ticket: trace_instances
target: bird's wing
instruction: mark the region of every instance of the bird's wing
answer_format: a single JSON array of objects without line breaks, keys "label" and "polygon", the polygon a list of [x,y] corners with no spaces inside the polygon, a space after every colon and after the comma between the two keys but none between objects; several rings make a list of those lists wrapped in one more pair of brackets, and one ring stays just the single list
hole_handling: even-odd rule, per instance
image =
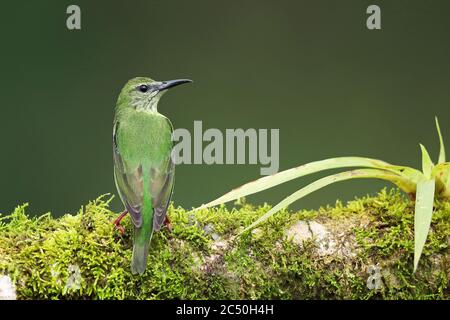
[{"label": "bird's wing", "polygon": [[142,166],[138,166],[134,168],[130,168],[125,159],[121,155],[117,143],[117,137],[119,124],[118,122],[114,124],[113,139],[113,148],[114,170],[114,175],[117,189],[120,197],[130,215],[135,226],[140,227],[142,223],[141,211],[143,203],[143,181]]},{"label": "bird's wing", "polygon": [[165,169],[166,170],[152,170],[151,189],[151,193],[153,197],[152,201],[154,210],[153,225],[153,229],[157,231],[160,230],[165,220],[168,206],[173,192],[174,180],[175,166],[170,157],[169,156],[169,160]]},{"label": "bird's wing", "polygon": [[135,226],[139,228],[142,224],[142,217],[141,212],[143,204],[143,197],[144,193],[143,182],[143,170],[150,170],[150,189],[149,191],[152,198],[152,204],[154,212],[153,221],[153,230],[159,230],[164,222],[168,205],[173,191],[174,172],[175,168],[170,156],[165,163],[148,168],[143,168],[142,165],[132,167],[121,155],[117,143],[117,136],[119,123],[117,122],[114,127],[113,141],[114,157],[114,171],[116,184],[121,199],[129,213]]}]

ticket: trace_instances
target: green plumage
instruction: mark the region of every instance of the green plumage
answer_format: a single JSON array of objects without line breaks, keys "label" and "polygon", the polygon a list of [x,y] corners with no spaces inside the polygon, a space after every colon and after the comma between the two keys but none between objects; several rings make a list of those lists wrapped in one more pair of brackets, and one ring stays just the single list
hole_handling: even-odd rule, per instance
[{"label": "green plumage", "polygon": [[114,173],[116,185],[121,199],[126,209],[130,214],[134,227],[134,236],[132,266],[132,272],[141,274],[145,271],[147,260],[148,250],[153,232],[159,230],[165,221],[167,208],[172,194],[174,179],[174,165],[171,158],[172,143],[171,136],[173,129],[169,120],[157,111],[157,104],[165,89],[188,81],[182,80],[158,82],[148,78],[134,78],[128,82],[122,90],[117,101],[114,123],[113,141],[114,157]]}]

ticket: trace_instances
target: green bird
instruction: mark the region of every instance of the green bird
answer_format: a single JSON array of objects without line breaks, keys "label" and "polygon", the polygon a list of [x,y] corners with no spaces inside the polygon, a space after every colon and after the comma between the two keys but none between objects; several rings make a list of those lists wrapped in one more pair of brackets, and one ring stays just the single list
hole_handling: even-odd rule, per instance
[{"label": "green bird", "polygon": [[144,77],[137,77],[128,81],[121,91],[116,104],[113,133],[113,151],[115,183],[120,197],[124,205],[125,210],[114,223],[123,233],[123,228],[119,225],[120,221],[126,214],[130,213],[134,229],[133,248],[131,269],[133,274],[143,274],[146,268],[148,251],[153,232],[160,230],[163,224],[168,222],[166,215],[168,206],[173,192],[175,167],[171,157],[171,153],[173,146],[172,137],[173,127],[169,119],[158,112],[157,107],[160,99],[167,89],[192,81],[188,79],[181,79],[166,81],[157,81]]}]

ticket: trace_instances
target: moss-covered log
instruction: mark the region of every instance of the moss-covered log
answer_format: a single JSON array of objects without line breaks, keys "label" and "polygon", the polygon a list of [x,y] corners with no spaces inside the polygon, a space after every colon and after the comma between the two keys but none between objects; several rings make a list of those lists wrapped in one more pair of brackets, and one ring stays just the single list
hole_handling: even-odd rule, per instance
[{"label": "moss-covered log", "polygon": [[123,236],[113,228],[112,220],[118,215],[108,209],[109,201],[106,195],[86,205],[76,214],[55,219],[49,214],[31,220],[25,213],[27,205],[19,206],[11,215],[3,215],[0,221],[0,276],[6,276],[14,283],[18,299],[239,299],[449,299],[449,267],[450,202],[436,201],[431,231],[417,272],[413,275],[413,203],[395,190],[389,192],[383,191],[376,196],[354,200],[345,205],[338,201],[335,206],[312,211],[290,212],[284,210],[252,232],[236,238],[238,232],[268,210],[269,206],[256,207],[240,202],[231,211],[223,207],[189,214],[184,209],[171,207],[169,213],[173,227],[172,233],[166,229],[153,236],[147,270],[143,276],[133,276],[130,271],[131,245],[131,225],[128,217],[123,221],[127,233]]}]

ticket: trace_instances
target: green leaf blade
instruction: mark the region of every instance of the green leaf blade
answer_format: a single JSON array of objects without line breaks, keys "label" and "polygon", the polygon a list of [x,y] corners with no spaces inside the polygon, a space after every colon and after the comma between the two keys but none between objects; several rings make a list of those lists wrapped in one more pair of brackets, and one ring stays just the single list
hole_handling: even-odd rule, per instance
[{"label": "green leaf blade", "polygon": [[446,161],[446,155],[445,148],[442,135],[440,128],[439,122],[437,117],[435,117],[436,126],[439,138],[440,144],[440,149],[438,161],[439,164],[447,162]]},{"label": "green leaf blade", "polygon": [[415,192],[415,183],[412,182],[397,174],[382,170],[376,169],[358,169],[349,171],[328,176],[318,180],[310,184],[287,197],[249,226],[242,231],[241,234],[253,228],[266,220],[272,216],[277,212],[285,208],[294,202],[324,187],[337,182],[353,179],[362,178],[374,178],[386,180],[391,182],[402,188],[407,190],[412,193]]},{"label": "green leaf blade", "polygon": [[420,144],[422,155],[422,169],[424,176],[425,174],[426,179],[431,179],[431,177],[434,165],[428,152],[425,147],[421,144]]},{"label": "green leaf blade", "polygon": [[415,244],[414,251],[414,273],[417,269],[418,263],[420,259],[427,237],[430,228],[433,210],[434,197],[435,187],[435,179],[429,180],[423,180],[417,184],[416,199],[415,209],[414,226],[414,240]]},{"label": "green leaf blade", "polygon": [[446,163],[437,164],[434,168],[432,175],[432,176],[436,181],[436,188],[435,193],[447,198],[450,198],[450,162],[446,162]]},{"label": "green leaf blade", "polygon": [[252,181],[241,186],[206,204],[194,209],[194,211],[218,205],[257,193],[289,181],[295,179],[311,174],[326,170],[353,167],[362,167],[386,170],[407,177],[413,181],[417,181],[422,178],[421,172],[411,168],[400,166],[395,166],[383,161],[369,158],[359,157],[339,157],[313,162],[283,171],[270,176],[265,177]]}]

